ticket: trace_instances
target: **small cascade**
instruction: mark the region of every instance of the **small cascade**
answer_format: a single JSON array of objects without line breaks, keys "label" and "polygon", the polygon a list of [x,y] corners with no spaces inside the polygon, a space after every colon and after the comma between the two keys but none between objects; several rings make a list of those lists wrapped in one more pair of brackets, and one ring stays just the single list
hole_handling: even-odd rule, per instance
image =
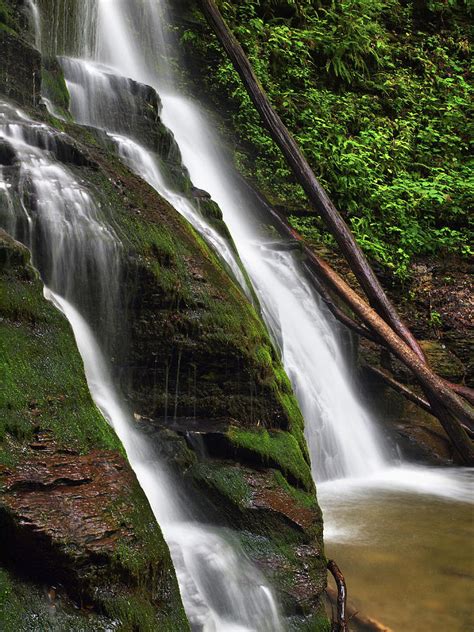
[{"label": "small cascade", "polygon": [[194,521],[185,498],[180,498],[179,488],[163,467],[144,436],[133,429],[129,414],[120,400],[99,347],[88,324],[71,304],[46,288],[44,295],[64,313],[71,325],[83,360],[89,388],[95,402],[107,420],[111,423],[122,443],[143,490],[162,529],[170,549],[187,612],[193,629],[211,632],[283,632],[274,598],[263,577],[251,563],[242,555],[237,544],[225,530],[199,524]]},{"label": "small cascade", "polygon": [[45,284],[74,304],[80,304],[87,314],[94,314],[99,310],[104,316],[103,327],[111,323],[105,315],[111,315],[117,301],[120,270],[121,246],[114,232],[103,219],[101,210],[88,191],[65,165],[60,163],[54,156],[59,156],[65,161],[74,159],[61,135],[44,125],[33,122],[20,111],[0,101],[0,138],[9,148],[15,158],[10,166],[2,167],[3,192],[7,199],[0,212],[0,217],[3,228],[25,244],[31,250],[33,262],[41,274]]},{"label": "small cascade", "polygon": [[121,75],[114,74],[114,69],[99,63],[74,58],[62,57],[61,61],[71,99],[71,112],[76,122],[106,130],[117,145],[119,153],[128,166],[145,180],[188,220],[213,248],[250,298],[251,293],[230,239],[219,232],[199,210],[199,205],[190,195],[180,191],[178,185],[182,183],[189,186],[187,171],[182,168],[180,151],[169,131],[164,129],[158,134],[156,118],[150,116],[150,108],[161,114],[161,101],[153,88]]},{"label": "small cascade", "polygon": [[35,43],[35,47],[41,52],[42,38],[42,34],[41,19],[40,12],[36,0],[26,0],[32,16],[32,20],[34,25]]}]

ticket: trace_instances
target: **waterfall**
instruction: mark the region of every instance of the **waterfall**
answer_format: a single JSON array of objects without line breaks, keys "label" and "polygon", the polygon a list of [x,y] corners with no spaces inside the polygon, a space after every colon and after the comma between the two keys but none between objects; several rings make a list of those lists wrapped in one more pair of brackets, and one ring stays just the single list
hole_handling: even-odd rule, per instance
[{"label": "waterfall", "polygon": [[273,596],[259,572],[239,554],[238,548],[219,530],[200,526],[192,520],[192,516],[180,506],[179,493],[176,486],[160,463],[145,437],[133,429],[129,413],[124,407],[115,389],[99,347],[88,324],[71,304],[46,288],[45,295],[65,314],[73,329],[79,351],[83,359],[87,381],[94,400],[106,419],[111,423],[122,443],[132,466],[166,538],[172,556],[186,609],[192,625],[205,632],[246,632],[250,630],[258,630],[264,632],[278,632],[281,628],[278,612]]},{"label": "waterfall", "polygon": [[7,177],[7,166],[2,168],[3,191],[7,198],[7,202],[0,213],[0,219],[5,230],[24,243],[31,251],[34,265],[38,268],[46,285],[74,304],[79,304],[89,314],[99,311],[103,316],[103,330],[110,322],[107,315],[113,314],[113,306],[117,303],[120,268],[121,246],[114,232],[107,223],[102,220],[102,212],[87,190],[66,166],[54,159],[54,155],[67,154],[68,149],[62,142],[62,134],[52,131],[45,125],[33,122],[25,114],[5,103],[0,102],[0,138],[12,148],[20,164],[19,170],[10,181]]},{"label": "waterfall", "polygon": [[[102,352],[107,331],[117,331],[117,324],[108,322],[109,315],[120,313],[119,283],[123,248],[101,208],[71,170],[60,162],[70,150],[60,134],[46,125],[35,123],[21,111],[0,101],[0,139],[9,145],[17,158],[13,165],[0,168],[0,225],[31,250],[33,263],[40,273],[45,284],[45,296],[63,312],[71,324],[84,364],[86,376],[93,399],[122,442],[132,467],[148,499],[170,549],[184,604],[192,628],[204,632],[278,632],[283,630],[278,608],[272,590],[259,570],[250,562],[229,530],[199,523],[193,514],[189,501],[141,436],[133,428],[132,418],[115,388]],[[120,134],[111,134],[126,161],[143,170],[155,187],[182,211],[216,249],[238,281],[245,288],[246,281],[229,241],[222,237],[192,206],[187,198],[167,188],[156,159],[137,143]],[[100,99],[106,95],[113,78],[101,67],[86,66],[82,76],[94,74],[93,91]],[[104,126],[96,109],[97,119],[85,120],[88,114],[76,112],[80,121]],[[99,346],[90,323],[92,319],[101,336]],[[109,131],[123,131],[123,122],[116,121]],[[93,14],[91,4],[86,4],[86,14]],[[105,86],[105,93],[98,88],[97,82]],[[126,90],[120,94],[127,100]],[[113,90],[115,99],[120,90]]]},{"label": "waterfall", "polygon": [[[114,75],[114,69],[105,65],[74,58],[60,57],[71,99],[71,112],[75,120],[79,123],[105,129],[116,143],[120,154],[126,163],[139,175],[144,179],[181,213],[207,241],[219,255],[234,277],[243,288],[247,295],[251,297],[247,281],[243,273],[232,246],[191,203],[189,199],[166,182],[160,169],[157,158],[151,151],[130,136],[136,136],[144,115],[137,107],[137,95],[141,92],[144,97],[150,96],[148,86],[131,81],[125,77]],[[179,150],[173,147],[177,161],[181,160]],[[148,136],[146,129],[141,135],[140,141]]]},{"label": "waterfall", "polygon": [[[261,218],[269,215],[263,207],[242,188],[226,155],[220,150],[216,141],[218,137],[196,102],[178,91],[178,82],[173,79],[170,64],[166,63],[168,51],[173,50],[173,42],[167,41],[163,25],[167,15],[166,3],[147,0],[137,3],[127,0],[112,1],[98,0],[94,62],[108,66],[110,72],[153,86],[160,96],[163,107],[161,116],[165,124],[173,133],[194,185],[209,192],[220,207],[241,259],[257,294],[265,321],[281,351],[285,368],[291,380],[306,422],[306,435],[310,451],[314,478],[318,481],[370,475],[384,467],[385,458],[376,427],[354,392],[348,370],[337,337],[337,328],[306,279],[297,256],[286,248],[275,249],[274,238],[261,230]],[[63,65],[72,96],[72,109],[82,122],[104,126],[104,120],[98,114],[99,107],[84,113],[84,104],[91,99],[90,78],[78,72],[77,64],[67,60]],[[169,192],[164,192],[162,183],[147,166],[153,160],[128,139],[119,141],[123,156],[130,166],[169,199]],[[176,204],[176,195],[172,203],[200,230],[182,204]],[[104,104],[105,95],[103,89],[95,93],[95,101]]]},{"label": "waterfall", "polygon": [[313,477],[318,481],[331,479],[362,476],[375,472],[384,466],[384,457],[377,431],[368,413],[358,400],[351,386],[351,381],[337,337],[337,329],[308,282],[295,253],[284,249],[276,250],[273,238],[260,234],[254,218],[263,212],[246,195],[235,196],[237,184],[225,160],[212,141],[212,131],[196,105],[179,95],[165,95],[163,99],[163,120],[174,133],[183,155],[183,159],[196,185],[209,191],[221,208],[244,265],[254,285],[263,310],[264,317],[281,349],[283,362],[293,387],[305,420],[305,430],[312,463]]},{"label": "waterfall", "polygon": [[27,0],[27,3],[31,12],[32,17],[34,26],[35,42],[35,47],[39,50],[41,50],[42,41],[42,37],[41,20],[39,9],[37,5],[35,0]]},{"label": "waterfall", "polygon": [[[136,103],[130,94],[151,85],[161,97],[163,121],[173,133],[194,185],[208,192],[220,206],[239,255],[255,291],[265,321],[279,350],[303,412],[314,478],[319,481],[341,480],[321,486],[329,499],[349,504],[352,486],[362,485],[361,498],[367,489],[361,479],[379,472],[387,489],[420,489],[420,468],[395,472],[386,468],[386,459],[377,429],[352,388],[350,372],[338,342],[338,329],[305,276],[297,255],[261,226],[270,223],[264,206],[242,186],[225,152],[219,146],[218,135],[202,109],[179,88],[167,59],[170,50],[176,58],[175,44],[165,36],[166,4],[157,0],[84,0],[60,5],[72,9],[73,46],[67,47],[67,27],[51,48],[65,55],[61,60],[72,99],[71,110],[77,121],[107,130],[123,160],[182,213],[216,250],[251,298],[252,294],[230,240],[220,234],[193,206],[188,197],[169,184],[156,150],[134,129],[140,117],[133,118]],[[34,123],[18,111],[2,103],[0,111],[0,137],[13,146],[22,166],[18,183],[12,183],[2,169],[0,173],[0,199],[6,200],[0,222],[31,248],[34,261],[46,282],[45,296],[63,312],[71,324],[84,362],[89,388],[99,408],[117,432],[163,531],[173,558],[185,606],[193,628],[207,632],[281,631],[283,627],[271,589],[226,531],[197,523],[185,499],[150,447],[133,428],[130,415],[117,392],[89,319],[91,300],[117,300],[114,282],[120,272],[121,245],[100,209],[73,173],[54,160],[55,144],[61,140],[45,127]],[[446,476],[427,474],[423,482],[426,494],[441,490],[450,499],[458,486],[443,486]],[[129,120],[114,116],[117,101],[133,115]],[[83,246],[89,238],[94,240],[92,249]],[[87,249],[93,259],[83,257]],[[79,292],[85,286],[90,292]]]}]

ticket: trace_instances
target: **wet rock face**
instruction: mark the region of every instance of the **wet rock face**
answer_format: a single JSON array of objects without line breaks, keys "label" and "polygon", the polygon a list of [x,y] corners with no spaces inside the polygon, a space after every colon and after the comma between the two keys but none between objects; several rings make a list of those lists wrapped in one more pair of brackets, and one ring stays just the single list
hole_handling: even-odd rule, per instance
[{"label": "wet rock face", "polygon": [[0,472],[0,483],[2,490],[0,498],[0,534],[5,562],[20,564],[19,550],[29,574],[44,580],[60,581],[74,594],[84,592],[84,580],[100,571],[97,556],[102,558],[100,567],[110,563],[117,545],[126,541],[132,546],[139,546],[134,537],[133,527],[126,517],[129,510],[126,501],[135,481],[133,473],[124,458],[110,451],[95,451],[82,455],[61,449],[52,442],[38,441],[30,444],[27,456],[15,467],[1,467]]},{"label": "wet rock face", "polygon": [[[180,301],[178,287],[168,292],[160,291],[159,280],[144,268],[138,267],[128,296],[134,298],[129,306],[130,320],[130,354],[126,363],[120,367],[123,388],[137,412],[144,416],[170,421],[178,417],[209,419],[222,418],[247,419],[248,424],[262,423],[266,425],[287,425],[270,387],[269,375],[260,375],[256,367],[252,366],[252,351],[257,348],[248,340],[243,323],[240,341],[235,337],[230,329],[226,332],[217,315],[212,323],[213,314],[205,305],[207,292],[224,305],[228,297],[209,281],[208,272],[202,266],[194,265],[188,284],[195,294],[186,301]],[[173,268],[173,262],[162,259],[161,269]]]},{"label": "wet rock face", "polygon": [[4,29],[0,22],[0,79],[3,94],[23,105],[31,105],[35,106],[39,103],[41,87],[41,57],[38,51],[24,41],[18,39],[15,35]]},{"label": "wet rock face", "polygon": [[[124,333],[114,331],[109,355],[119,382],[138,423],[192,497],[208,522],[230,527],[250,557],[268,577],[295,629],[322,629],[310,623],[319,615],[326,574],[322,543],[322,521],[310,475],[301,416],[277,354],[255,310],[231,280],[217,258],[175,210],[120,162],[113,148],[98,132],[72,124],[69,119],[56,123],[65,133],[55,145],[54,157],[71,169],[98,200],[123,242],[123,277],[120,282],[124,308],[117,316]],[[31,576],[38,581],[62,583],[73,598],[79,596],[95,609],[128,622],[130,629],[187,629],[169,556],[148,505],[105,422],[91,410],[88,417],[79,419],[68,404],[74,400],[76,382],[86,394],[82,367],[66,385],[59,369],[47,385],[35,383],[29,374],[22,381],[33,389],[27,400],[16,402],[15,414],[22,433],[20,440],[8,438],[15,446],[15,458],[9,460],[0,447],[0,483],[5,487],[0,502],[0,536],[22,553],[19,559],[5,558],[4,564],[19,576],[32,562]],[[220,211],[204,191],[192,190],[171,136],[162,134],[158,97],[145,87],[127,81],[116,88],[132,95],[139,102],[140,139],[151,143],[168,167],[168,174],[210,221],[221,222]],[[48,356],[50,365],[62,367],[53,331],[60,317],[48,307],[48,329],[36,313],[27,315],[38,329],[28,330],[25,347],[31,357]],[[43,110],[28,112],[32,118],[52,123]],[[63,356],[77,358],[74,344],[60,350]],[[44,337],[45,345],[32,353],[32,339]],[[167,619],[174,625],[156,624]],[[84,410],[83,399],[75,407]],[[13,279],[12,292],[19,284]]]},{"label": "wet rock face", "polygon": [[[172,133],[164,126],[160,118],[162,107],[161,100],[155,89],[145,84],[139,83],[131,79],[113,74],[113,69],[97,64],[91,72],[91,64],[61,56],[60,61],[66,79],[71,87],[71,111],[73,116],[79,123],[103,128],[109,132],[128,136],[154,152],[158,158],[166,181],[171,187],[184,192],[189,192],[191,185],[188,174],[182,163],[180,151]],[[75,94],[77,84],[81,87],[80,95]],[[57,99],[52,100],[59,105]]]},{"label": "wet rock face", "polygon": [[[384,353],[372,342],[360,340],[358,345],[359,357],[362,367],[362,377],[367,394],[367,405],[372,407],[383,424],[383,428],[392,444],[395,458],[400,455],[400,451],[407,460],[435,465],[447,465],[457,462],[459,458],[442,426],[436,418],[393,390],[382,380],[366,369],[366,365],[378,368],[389,369],[399,382],[409,385],[410,389],[423,398],[425,396],[409,371],[400,362]],[[464,375],[462,362],[438,341],[421,341],[420,343],[431,364],[440,375],[449,379],[458,380]]]}]

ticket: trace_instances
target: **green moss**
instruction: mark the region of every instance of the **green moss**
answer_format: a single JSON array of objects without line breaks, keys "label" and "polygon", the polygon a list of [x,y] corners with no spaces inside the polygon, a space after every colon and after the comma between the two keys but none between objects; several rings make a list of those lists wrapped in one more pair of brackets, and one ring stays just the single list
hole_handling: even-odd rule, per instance
[{"label": "green moss", "polygon": [[248,504],[251,498],[251,490],[243,474],[238,466],[200,462],[193,467],[192,476],[197,480],[205,480],[206,484],[227,498],[239,508],[245,508]]},{"label": "green moss", "polygon": [[92,401],[84,375],[82,362],[75,345],[74,338],[66,319],[42,297],[42,285],[30,267],[18,269],[15,275],[3,265],[0,269],[0,312],[2,316],[0,323],[0,371],[2,387],[0,397],[0,460],[11,459],[5,440],[9,435],[20,441],[30,438],[37,427],[50,432],[59,443],[73,446],[83,453],[92,447],[101,448],[120,449],[120,445],[113,430],[104,420]]},{"label": "green moss", "polygon": [[273,369],[273,363],[271,349],[268,345],[264,345],[262,344],[257,347],[254,354],[255,358],[262,368],[271,373]]},{"label": "green moss", "polygon": [[5,631],[6,632],[18,629],[20,609],[19,603],[14,591],[14,587],[8,573],[4,569],[0,568],[0,620]]},{"label": "green moss", "polygon": [[139,594],[132,595],[121,595],[105,601],[104,605],[113,620],[120,621],[119,632],[155,632],[158,630],[164,632],[185,632],[190,629],[181,607],[181,612],[177,613],[171,613],[165,616],[161,616],[157,614],[157,610],[150,604],[149,600]]},{"label": "green moss", "polygon": [[110,629],[110,620],[97,614],[80,611],[66,600],[58,599],[53,606],[46,593],[44,588],[28,582],[19,582],[5,569],[0,567],[0,623],[2,632],[35,632],[40,629],[44,632],[105,632]]},{"label": "green moss", "polygon": [[[262,535],[256,535],[248,531],[240,533],[240,541],[245,552],[253,559],[260,560],[265,564],[268,560],[274,560],[274,568],[271,578],[274,585],[278,585],[282,589],[280,594],[282,601],[280,605],[284,606],[287,593],[291,594],[295,589],[295,578],[301,571],[301,566],[303,562],[307,573],[305,581],[322,592],[326,586],[326,559],[322,556],[318,556],[311,552],[302,563],[302,552],[304,548],[300,549],[297,544],[304,544],[304,539],[298,540],[298,536],[294,531],[286,530],[273,531],[266,536]],[[322,606],[315,607],[313,602],[304,602],[304,594],[299,609],[300,615],[287,620],[288,629],[295,632],[305,631],[322,632],[327,630],[328,620]]]},{"label": "green moss", "polygon": [[11,34],[15,34],[15,32],[18,27],[17,21],[12,7],[9,2],[7,2],[4,0],[0,0],[0,28]]},{"label": "green moss", "polygon": [[41,75],[42,85],[42,95],[50,100],[60,115],[68,120],[72,119],[69,111],[70,101],[70,96],[67,88],[62,69],[56,59],[43,59]]},{"label": "green moss", "polygon": [[289,484],[285,477],[279,471],[275,470],[274,473],[274,477],[279,487],[281,487],[300,505],[309,509],[320,512],[314,491],[308,492],[293,486],[294,485]]},{"label": "green moss", "polygon": [[[104,421],[92,402],[81,371],[81,365],[71,360],[70,352],[75,351],[70,332],[58,331],[57,327],[42,324],[35,327],[34,338],[18,328],[13,324],[2,322],[0,326],[0,346],[3,356],[1,371],[5,390],[0,401],[0,407],[4,413],[4,432],[11,432],[15,427],[15,435],[18,439],[29,437],[34,426],[40,425],[43,430],[51,431],[55,439],[60,443],[73,446],[83,452],[92,447],[101,448],[118,448],[119,444],[113,431]],[[50,350],[54,344],[60,345],[60,351],[53,354]],[[0,291],[5,287],[0,283]]]},{"label": "green moss", "polygon": [[[11,464],[21,460],[26,443],[38,429],[51,435],[57,444],[86,453],[93,449],[104,448],[124,452],[118,438],[92,402],[84,375],[82,362],[76,347],[73,335],[66,320],[42,295],[42,283],[28,263],[28,252],[4,234],[0,234],[0,456],[0,462]],[[118,540],[113,560],[107,560],[107,587],[94,593],[94,602],[113,620],[121,620],[121,630],[188,630],[168,550],[139,483],[135,480],[126,497],[103,509],[114,516],[113,523],[123,525],[125,534],[132,533],[134,537]],[[37,590],[20,582],[14,591],[10,577],[0,569],[0,624],[4,630],[32,629],[26,624],[33,616],[48,628],[48,606],[36,598],[27,606],[16,596],[28,590]],[[87,618],[63,615],[58,628],[53,625],[50,630],[106,630],[95,616],[90,626]],[[125,595],[110,587],[120,586],[120,591],[127,590]],[[65,551],[70,544],[64,543]]]},{"label": "green moss", "polygon": [[275,464],[279,467],[283,474],[290,475],[308,490],[313,490],[313,484],[309,467],[302,453],[296,438],[290,433],[286,431],[276,430],[270,432],[266,430],[249,430],[233,427],[226,433],[233,444],[256,454],[265,462]]},{"label": "green moss", "polygon": [[[160,530],[149,509],[148,503],[137,481],[127,497],[122,499],[119,506],[111,508],[111,512],[121,521],[125,521],[131,528],[135,536],[133,543],[127,541],[119,543],[114,553],[115,560],[119,568],[126,569],[136,582],[138,586],[144,587],[146,583],[150,581],[150,570],[154,568],[159,560],[169,561],[167,554],[167,547],[162,537]],[[158,582],[152,580],[153,585],[157,586]]]},{"label": "green moss", "polygon": [[305,619],[301,622],[296,622],[290,625],[289,632],[331,632],[332,628],[332,625],[328,617],[323,608],[321,610]]},{"label": "green moss", "polygon": [[134,586],[134,590],[126,594],[99,596],[99,602],[110,618],[121,622],[120,630],[133,632],[136,630],[153,632],[157,629],[172,632],[184,632],[190,628],[185,616],[167,547],[143,493],[137,481],[135,487],[131,489],[128,497],[121,499],[120,503],[112,510],[125,526],[134,533],[134,539],[121,541],[116,546],[111,570],[122,577],[124,573],[131,578],[126,584]]}]

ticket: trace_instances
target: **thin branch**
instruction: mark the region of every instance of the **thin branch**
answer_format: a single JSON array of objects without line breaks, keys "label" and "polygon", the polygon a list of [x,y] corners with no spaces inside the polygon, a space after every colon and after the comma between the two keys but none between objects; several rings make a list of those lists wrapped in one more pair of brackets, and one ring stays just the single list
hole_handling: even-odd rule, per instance
[{"label": "thin branch", "polygon": [[334,578],[337,589],[337,621],[333,622],[332,632],[349,632],[346,613],[347,591],[345,580],[343,574],[334,560],[328,560],[327,564],[327,568]]}]

